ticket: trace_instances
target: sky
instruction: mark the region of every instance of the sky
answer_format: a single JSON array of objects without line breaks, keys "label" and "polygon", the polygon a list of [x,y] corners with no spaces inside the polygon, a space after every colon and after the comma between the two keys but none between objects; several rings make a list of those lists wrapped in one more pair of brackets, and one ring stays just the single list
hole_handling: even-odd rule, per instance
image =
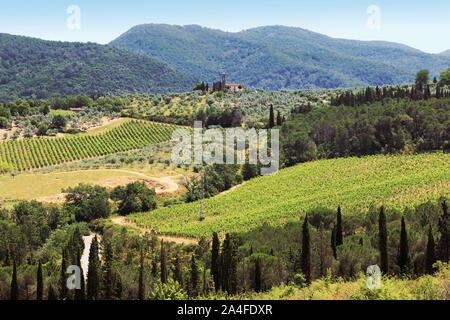
[{"label": "sky", "polygon": [[429,53],[438,53],[450,49],[450,0],[444,0],[295,0],[131,0],[122,1],[110,0],[0,0],[0,32],[34,37],[50,40],[108,43],[136,25],[147,23],[161,23],[181,25],[195,24],[231,32],[236,32],[258,26],[279,25],[299,27],[334,37],[361,40],[382,40],[402,43]]}]

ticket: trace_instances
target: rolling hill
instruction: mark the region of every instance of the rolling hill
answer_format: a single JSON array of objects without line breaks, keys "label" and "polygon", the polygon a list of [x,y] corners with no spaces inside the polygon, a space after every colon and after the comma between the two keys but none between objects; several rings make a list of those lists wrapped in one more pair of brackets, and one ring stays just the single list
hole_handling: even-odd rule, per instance
[{"label": "rolling hill", "polygon": [[337,39],[303,29],[279,26],[262,27],[235,33],[230,33],[201,27],[196,25],[182,26],[148,24],[134,27],[112,42],[113,46],[134,52],[149,55],[167,63],[172,67],[193,77],[210,82],[219,80],[219,72],[227,71],[229,81],[241,83],[252,88],[262,88],[268,90],[291,89],[329,88],[373,85],[396,84],[413,81],[415,73],[422,68],[428,68],[436,76],[450,65],[450,57],[428,54],[400,44],[376,41],[371,42]]},{"label": "rolling hill", "polygon": [[440,53],[440,55],[450,57],[450,49],[445,51]]},{"label": "rolling hill", "polygon": [[174,70],[164,63],[150,57],[136,54],[105,45],[48,41],[26,37],[6,34],[0,34],[0,102],[12,101],[18,98],[25,98],[42,99],[81,94],[92,95],[119,95],[129,93],[158,93],[190,91],[196,83],[192,78]]},{"label": "rolling hill", "polygon": [[334,208],[341,204],[344,213],[349,214],[353,211],[364,211],[373,206],[402,206],[416,204],[445,195],[449,195],[450,185],[449,154],[437,153],[431,154],[392,156],[381,155],[358,158],[343,158],[305,163],[282,170],[275,175],[256,178],[246,183],[233,191],[205,200],[204,205],[206,217],[203,221],[199,220],[199,202],[157,209],[156,211],[131,215],[128,219],[142,227],[150,227],[162,234],[169,234],[193,237],[211,236],[212,232],[243,232],[252,230],[266,224],[274,226],[282,226],[287,222],[297,220],[305,211],[319,207]]}]

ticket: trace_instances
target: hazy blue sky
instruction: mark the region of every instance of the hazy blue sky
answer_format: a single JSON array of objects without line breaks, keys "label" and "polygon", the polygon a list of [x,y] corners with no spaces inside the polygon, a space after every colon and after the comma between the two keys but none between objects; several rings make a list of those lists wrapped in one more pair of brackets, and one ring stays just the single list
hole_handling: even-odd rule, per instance
[{"label": "hazy blue sky", "polygon": [[[309,0],[201,0],[130,0],[124,1],[104,0],[0,0],[0,32],[30,36],[52,40],[75,41],[107,43],[135,25],[145,23],[163,23],[183,25],[194,24],[233,32],[253,27],[267,25],[283,25],[300,27],[335,37],[365,40],[385,40],[403,43],[428,52],[436,53],[450,49],[450,0],[444,0]],[[81,29],[72,30],[67,27],[68,14],[66,9],[71,5],[77,5],[81,11]],[[371,4],[380,7],[380,28],[368,28],[367,20],[377,16],[366,12]]]}]

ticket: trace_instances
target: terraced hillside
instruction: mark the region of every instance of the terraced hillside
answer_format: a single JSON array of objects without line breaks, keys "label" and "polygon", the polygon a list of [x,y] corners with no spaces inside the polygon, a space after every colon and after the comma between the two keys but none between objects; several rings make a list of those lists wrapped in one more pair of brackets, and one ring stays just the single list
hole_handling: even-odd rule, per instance
[{"label": "terraced hillside", "polygon": [[302,164],[281,171],[276,175],[257,178],[247,183],[236,190],[205,201],[206,219],[199,219],[199,203],[193,203],[164,208],[148,213],[141,213],[130,216],[129,220],[143,227],[151,227],[160,233],[194,237],[209,236],[215,231],[222,234],[230,232],[248,231],[264,224],[279,226],[298,218],[307,210],[318,207],[334,208],[341,204],[344,214],[351,214],[353,210],[363,211],[372,206],[406,206],[420,203],[429,199],[435,199],[450,193],[450,154],[435,153],[415,155],[376,156],[319,161]]},{"label": "terraced hillside", "polygon": [[40,138],[20,140],[8,140],[0,143],[0,161],[9,164],[13,170],[21,171],[55,165],[73,161],[141,148],[147,145],[160,143],[171,139],[172,132],[178,128],[178,126],[153,122],[133,120],[125,123],[104,133],[95,135],[81,135],[58,138]]}]

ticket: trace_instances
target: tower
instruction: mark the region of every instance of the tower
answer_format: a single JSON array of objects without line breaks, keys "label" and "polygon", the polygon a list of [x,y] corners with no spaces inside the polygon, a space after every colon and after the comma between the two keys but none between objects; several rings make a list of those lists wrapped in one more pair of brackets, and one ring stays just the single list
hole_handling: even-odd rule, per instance
[{"label": "tower", "polygon": [[225,91],[226,87],[226,74],[224,71],[222,74],[222,90]]}]

